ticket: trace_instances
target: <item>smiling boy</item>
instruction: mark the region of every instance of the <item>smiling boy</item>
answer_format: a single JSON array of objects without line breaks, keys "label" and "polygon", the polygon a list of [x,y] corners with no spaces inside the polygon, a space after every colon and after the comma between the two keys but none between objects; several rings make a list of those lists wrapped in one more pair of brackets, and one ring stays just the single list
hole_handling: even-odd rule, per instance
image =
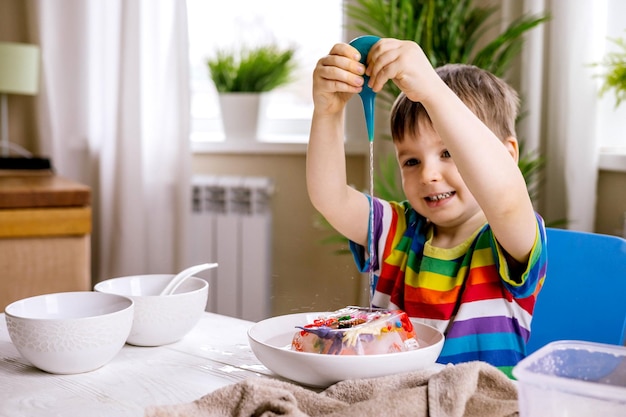
[{"label": "smiling boy", "polygon": [[[380,39],[370,50],[365,67],[360,63],[358,51],[347,44],[336,44],[328,55],[319,60],[313,75],[314,110],[307,154],[307,186],[312,203],[334,228],[349,239],[357,263],[362,271],[374,269],[376,278],[373,302],[378,307],[403,309],[410,315],[441,330],[447,337],[438,362],[449,363],[483,360],[508,371],[524,356],[535,299],[546,273],[545,225],[533,208],[524,179],[517,165],[519,149],[514,130],[518,104],[517,94],[510,86],[488,72],[469,65],[448,65],[435,70],[417,43],[392,39]],[[391,111],[391,128],[406,201],[388,202],[376,198],[370,207],[370,197],[347,185],[343,139],[344,109],[348,100],[362,89],[364,74],[369,75],[369,86],[377,93],[389,79],[402,90]],[[367,253],[370,248],[369,218],[372,205],[374,212],[373,253]]]}]

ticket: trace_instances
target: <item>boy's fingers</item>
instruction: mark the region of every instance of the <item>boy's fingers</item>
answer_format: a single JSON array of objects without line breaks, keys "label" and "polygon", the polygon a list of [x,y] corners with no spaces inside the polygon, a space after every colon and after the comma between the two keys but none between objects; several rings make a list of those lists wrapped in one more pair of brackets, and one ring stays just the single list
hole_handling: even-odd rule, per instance
[{"label": "boy's fingers", "polygon": [[329,91],[338,92],[350,92],[352,93],[360,91],[363,83],[363,78],[359,76],[355,76],[345,72],[342,72],[344,76],[334,74],[330,74],[326,77],[322,76],[322,79],[326,84],[325,90]]},{"label": "boy's fingers", "polygon": [[322,59],[318,68],[318,75],[323,78],[330,80],[335,80],[347,83],[354,86],[359,86],[363,85],[363,79],[364,67],[359,63],[350,59],[341,56],[331,55]]},{"label": "boy's fingers", "polygon": [[314,78],[314,82],[320,92],[324,91],[328,93],[339,92],[359,93],[364,82],[363,77],[345,70],[335,65],[325,65],[321,63],[316,70],[316,74]]},{"label": "boy's fingers", "polygon": [[337,55],[329,55],[322,60],[322,65],[329,67],[336,67],[344,70],[356,75],[362,76],[365,72],[365,66],[358,61],[345,56]]},{"label": "boy's fingers", "polygon": [[352,46],[346,43],[339,43],[334,45],[330,53],[332,55],[340,55],[349,58],[349,59],[359,61],[361,57],[358,50]]},{"label": "boy's fingers", "polygon": [[342,43],[334,45],[329,54],[320,61],[324,64],[322,65],[336,66],[355,74],[362,75],[365,73],[365,66],[359,62],[360,56],[359,51],[355,48],[348,44]]},{"label": "boy's fingers", "polygon": [[374,91],[378,92],[384,85],[388,81],[392,78],[391,74],[392,70],[392,63],[386,65],[382,59],[371,66],[369,85]]}]

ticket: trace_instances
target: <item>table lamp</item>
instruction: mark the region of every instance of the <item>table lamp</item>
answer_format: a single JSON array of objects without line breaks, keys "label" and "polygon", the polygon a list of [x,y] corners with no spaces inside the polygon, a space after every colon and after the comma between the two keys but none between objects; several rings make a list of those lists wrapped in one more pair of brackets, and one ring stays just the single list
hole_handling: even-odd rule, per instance
[{"label": "table lamp", "polygon": [[[19,145],[11,143],[9,139],[8,110],[8,94],[34,95],[38,92],[39,70],[39,49],[36,45],[8,42],[0,42],[0,116],[1,138],[0,145],[1,151],[0,168],[49,168],[49,161],[38,158],[33,158],[32,154]],[[30,159],[29,163],[16,164],[14,158],[10,158],[11,151],[19,154],[26,159]]]}]

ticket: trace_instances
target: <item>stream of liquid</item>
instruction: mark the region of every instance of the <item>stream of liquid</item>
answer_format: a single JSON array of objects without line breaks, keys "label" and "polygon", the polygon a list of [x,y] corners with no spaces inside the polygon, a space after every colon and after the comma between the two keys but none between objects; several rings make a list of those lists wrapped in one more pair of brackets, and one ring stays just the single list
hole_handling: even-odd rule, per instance
[{"label": "stream of liquid", "polygon": [[374,278],[374,269],[373,260],[375,243],[374,240],[374,163],[373,159],[374,151],[374,140],[369,140],[369,169],[370,201],[369,226],[369,255],[370,259],[369,278],[369,285],[368,289],[369,299],[369,306],[370,312],[373,308]]}]

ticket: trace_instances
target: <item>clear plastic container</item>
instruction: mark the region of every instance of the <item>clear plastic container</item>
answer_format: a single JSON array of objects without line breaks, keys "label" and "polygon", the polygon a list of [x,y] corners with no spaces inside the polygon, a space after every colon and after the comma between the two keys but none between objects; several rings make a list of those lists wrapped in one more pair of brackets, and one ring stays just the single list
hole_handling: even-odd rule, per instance
[{"label": "clear plastic container", "polygon": [[620,346],[578,341],[560,341],[550,343],[522,360],[513,370],[513,374],[518,381],[520,417],[626,417],[626,347]]}]

